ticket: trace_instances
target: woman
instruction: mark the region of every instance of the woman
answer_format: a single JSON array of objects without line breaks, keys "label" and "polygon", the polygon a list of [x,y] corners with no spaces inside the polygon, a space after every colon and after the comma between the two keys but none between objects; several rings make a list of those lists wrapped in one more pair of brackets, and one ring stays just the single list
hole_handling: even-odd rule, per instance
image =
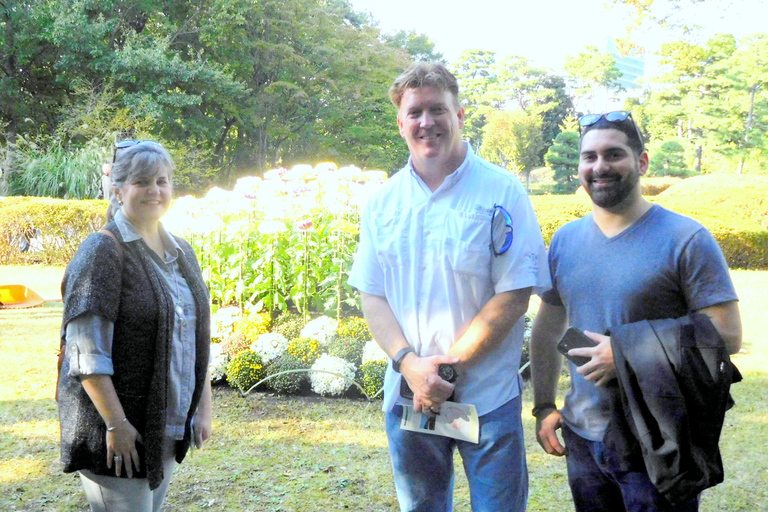
[{"label": "woman", "polygon": [[114,219],[101,232],[90,235],[81,245],[66,270],[62,286],[64,305],[62,344],[66,343],[66,356],[62,364],[58,393],[64,472],[78,471],[92,511],[158,511],[166,494],[175,464],[182,461],[192,441],[200,447],[211,434],[211,387],[207,373],[210,336],[210,318],[208,294],[192,247],[185,241],[166,232],[159,221],[170,205],[173,161],[162,145],[152,141],[125,141],[118,144],[112,169],[113,199],[119,204]]}]

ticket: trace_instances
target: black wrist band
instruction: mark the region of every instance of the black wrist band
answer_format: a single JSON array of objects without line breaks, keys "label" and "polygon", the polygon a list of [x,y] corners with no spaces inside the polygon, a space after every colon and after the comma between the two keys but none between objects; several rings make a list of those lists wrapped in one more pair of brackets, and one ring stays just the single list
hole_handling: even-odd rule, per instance
[{"label": "black wrist band", "polygon": [[409,346],[398,351],[395,355],[392,360],[392,367],[394,371],[400,373],[400,366],[403,360],[408,353],[414,352],[412,348]]},{"label": "black wrist band", "polygon": [[557,410],[556,404],[551,402],[547,402],[539,404],[534,406],[531,412],[532,416],[537,417],[542,412],[546,410],[551,409]]}]

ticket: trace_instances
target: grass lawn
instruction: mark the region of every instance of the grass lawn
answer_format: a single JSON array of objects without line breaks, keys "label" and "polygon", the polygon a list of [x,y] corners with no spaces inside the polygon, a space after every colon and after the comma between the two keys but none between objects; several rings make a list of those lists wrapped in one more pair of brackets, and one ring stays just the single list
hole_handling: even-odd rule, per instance
[{"label": "grass lawn", "polygon": [[[203,450],[192,452],[177,470],[167,501],[166,511],[323,511],[328,510],[397,511],[379,402],[311,397],[283,397],[255,392],[244,399],[227,387],[214,387],[214,436]],[[53,398],[61,303],[47,303],[42,307],[25,310],[0,310],[0,452],[0,511],[87,511],[87,505],[76,477],[62,474],[58,460],[58,423]],[[701,508],[703,512],[768,511],[768,339],[768,316],[764,313],[768,291],[768,272],[734,271],[733,276],[740,296],[744,327],[744,353],[733,357],[746,379],[732,389],[737,406],[728,413],[720,444],[726,470],[726,482],[704,493]],[[530,479],[529,511],[573,511],[566,481],[564,460],[545,455],[533,439],[530,390],[526,390],[524,405]],[[26,284],[45,297],[56,297],[62,269],[55,267],[0,267],[0,283]],[[456,511],[469,511],[468,489],[457,460]]]}]

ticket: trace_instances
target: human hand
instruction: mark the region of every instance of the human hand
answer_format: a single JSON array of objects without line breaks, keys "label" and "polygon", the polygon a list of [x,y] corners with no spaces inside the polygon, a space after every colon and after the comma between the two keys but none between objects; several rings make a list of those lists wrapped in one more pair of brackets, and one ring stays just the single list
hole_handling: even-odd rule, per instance
[{"label": "human hand", "polygon": [[598,386],[602,386],[615,377],[615,363],[609,336],[604,335],[589,331],[583,331],[586,335],[598,343],[596,347],[571,349],[568,354],[576,356],[584,356],[592,359],[578,368],[576,372],[584,376],[585,380],[594,382]]},{"label": "human hand", "polygon": [[562,427],[562,414],[556,409],[551,409],[549,414],[540,414],[536,419],[536,432],[537,440],[540,445],[548,454],[556,456],[562,456],[566,454],[565,448],[561,443],[557,435],[556,431]]},{"label": "human hand", "polygon": [[137,442],[143,443],[143,439],[139,433],[127,419],[117,424],[113,431],[108,431],[106,436],[107,458],[107,467],[111,468],[114,461],[116,476],[120,477],[124,466],[128,477],[132,479],[134,470],[139,471],[140,465],[139,456],[136,447]]},{"label": "human hand", "polygon": [[458,364],[458,358],[442,355],[419,357],[414,353],[407,355],[401,364],[401,372],[414,394],[414,411],[423,412],[430,415],[439,413],[440,405],[448,399],[455,389],[455,385],[444,380],[438,374],[438,368],[440,364]]},{"label": "human hand", "polygon": [[206,411],[199,408],[193,419],[192,428],[193,426],[193,438],[194,446],[199,449],[211,437],[212,431],[212,416],[210,410]]}]

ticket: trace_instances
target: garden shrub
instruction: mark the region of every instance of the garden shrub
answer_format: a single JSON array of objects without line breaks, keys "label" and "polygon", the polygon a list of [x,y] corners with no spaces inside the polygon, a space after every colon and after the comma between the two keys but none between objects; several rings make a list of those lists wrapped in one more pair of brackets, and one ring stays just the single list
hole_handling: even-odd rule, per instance
[{"label": "garden shrub", "polygon": [[106,219],[107,201],[95,200],[68,200],[48,198],[27,198],[12,197],[0,199],[0,264],[34,264],[65,265],[69,262],[82,241],[90,234],[102,228]]},{"label": "garden shrub", "polygon": [[[384,385],[384,379],[387,367],[387,362],[380,360],[372,360],[365,363],[361,366],[362,382],[362,386],[369,398],[374,396]],[[379,394],[379,398],[382,398],[383,394]]]},{"label": "garden shrub", "polygon": [[294,313],[284,312],[275,319],[272,331],[283,335],[290,340],[300,337],[300,334],[304,324],[302,316]]},{"label": "garden shrub", "polygon": [[258,336],[255,341],[251,344],[250,349],[256,353],[266,362],[272,361],[285,353],[289,340],[280,333],[273,332],[271,333],[265,333]]},{"label": "garden shrub", "polygon": [[312,365],[317,360],[320,355],[320,345],[318,341],[312,338],[300,337],[290,341],[287,348],[287,352],[291,355],[297,358],[305,364]]},{"label": "garden shrub", "polygon": [[[297,372],[293,373],[289,373],[270,378],[267,382],[273,390],[282,393],[296,393],[300,391],[302,383],[307,379],[307,373],[303,372]],[[298,358],[286,353],[282,355],[272,362],[267,368],[267,376],[275,375],[284,371],[309,369],[309,365],[306,364]]]},{"label": "garden shrub", "polygon": [[575,194],[573,195],[557,195],[531,196],[531,200],[539,222],[545,243],[549,245],[552,237],[557,229],[568,222],[582,217],[590,213],[592,209],[589,197],[585,194]]},{"label": "garden shrub", "polygon": [[338,357],[333,356],[323,353],[311,367],[312,370],[320,370],[309,373],[313,391],[324,396],[338,396],[344,393],[351,386],[356,374],[356,369],[353,364]]},{"label": "garden shrub", "polygon": [[234,327],[234,331],[242,334],[245,338],[251,342],[254,342],[259,336],[268,332],[270,327],[271,319],[270,315],[266,313],[256,313],[248,316],[248,317],[235,322]]},{"label": "garden shrub", "polygon": [[671,176],[666,176],[662,177],[644,177],[640,179],[641,192],[643,196],[655,196],[663,192],[669,188],[677,184],[683,180],[683,178]]},{"label": "garden shrub", "polygon": [[361,339],[349,336],[336,336],[329,346],[328,349],[328,353],[333,356],[339,357],[349,362],[353,363],[356,367],[360,366],[362,360],[363,350],[367,341]]},{"label": "garden shrub", "polygon": [[250,348],[251,342],[244,337],[241,333],[232,333],[225,338],[221,343],[222,347],[222,353],[230,357],[232,357]]},{"label": "garden shrub", "polygon": [[373,339],[368,327],[367,321],[365,319],[355,316],[351,316],[349,317],[343,318],[339,321],[339,325],[336,332],[338,337],[347,337],[354,338],[360,341],[367,341]]},{"label": "garden shrub", "polygon": [[255,384],[266,377],[266,369],[262,360],[257,354],[250,350],[245,350],[231,357],[226,369],[227,377],[227,381],[231,386],[235,387],[244,392],[250,388]]}]

